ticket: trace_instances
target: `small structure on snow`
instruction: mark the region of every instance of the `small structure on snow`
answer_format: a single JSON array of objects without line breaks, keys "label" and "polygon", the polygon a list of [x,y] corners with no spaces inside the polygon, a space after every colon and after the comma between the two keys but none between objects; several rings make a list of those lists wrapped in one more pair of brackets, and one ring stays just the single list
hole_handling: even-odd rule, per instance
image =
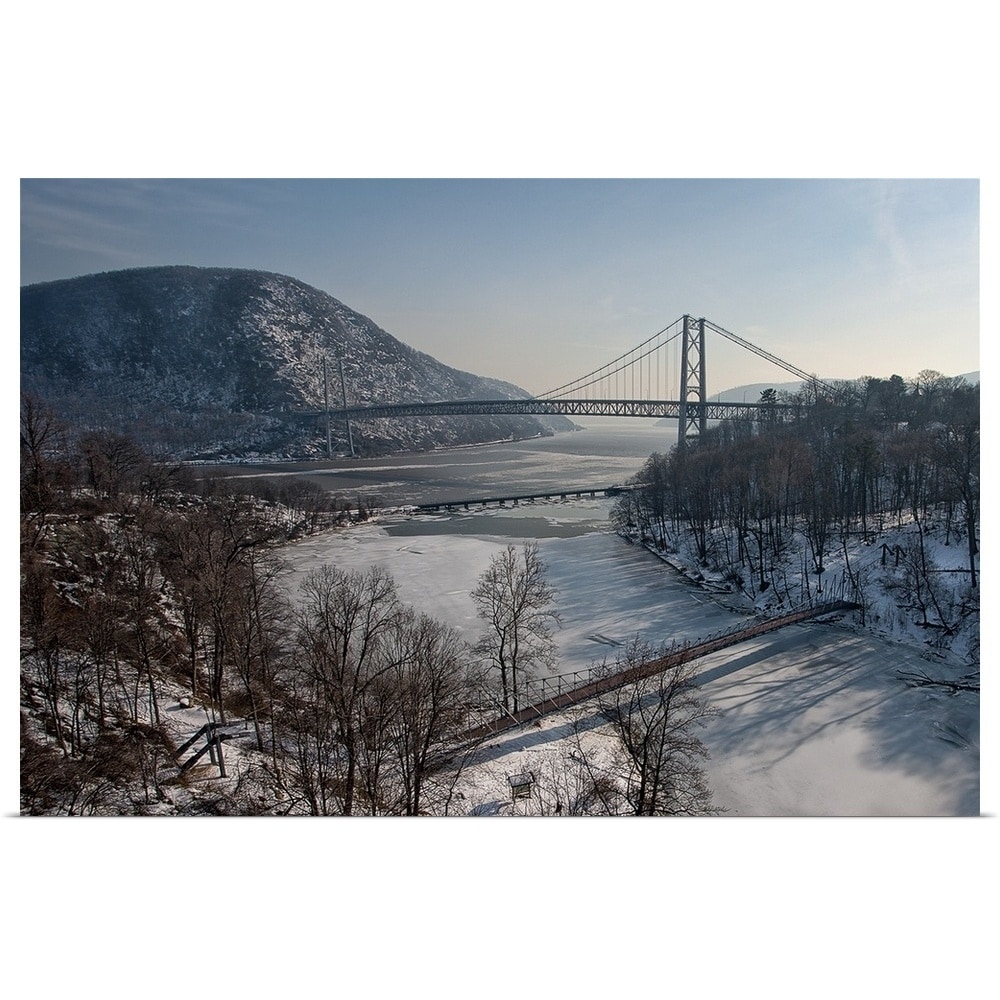
[{"label": "small structure on snow", "polygon": [[512,799],[516,800],[520,798],[530,798],[535,778],[533,772],[527,771],[518,774],[508,775],[508,781],[510,785]]}]

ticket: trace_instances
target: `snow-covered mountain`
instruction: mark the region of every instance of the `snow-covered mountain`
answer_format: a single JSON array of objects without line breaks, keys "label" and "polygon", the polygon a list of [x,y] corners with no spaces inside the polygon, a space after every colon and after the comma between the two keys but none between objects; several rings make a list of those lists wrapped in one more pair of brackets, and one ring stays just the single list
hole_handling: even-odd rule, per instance
[{"label": "snow-covered mountain", "polygon": [[[292,415],[296,409],[322,409],[324,397],[323,363],[326,359],[331,407],[341,400],[338,360],[342,365],[349,404],[471,398],[519,398],[529,394],[515,385],[455,370],[397,340],[368,319],[327,294],[290,277],[251,270],[175,266],[116,271],[21,288],[21,388],[37,392],[74,425],[129,431],[146,443],[183,455],[317,455],[325,445],[325,428]],[[532,436],[574,426],[563,418],[471,417],[368,421],[357,428],[356,442],[366,454]],[[334,448],[346,448],[346,429],[333,427]]]}]

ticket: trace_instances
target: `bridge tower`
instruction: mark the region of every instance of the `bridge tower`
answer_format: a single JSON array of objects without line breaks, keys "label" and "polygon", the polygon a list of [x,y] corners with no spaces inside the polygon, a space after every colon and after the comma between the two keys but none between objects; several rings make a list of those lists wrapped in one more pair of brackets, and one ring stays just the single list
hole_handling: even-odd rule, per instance
[{"label": "bridge tower", "polygon": [[689,438],[698,439],[706,430],[705,328],[705,318],[696,321],[686,313],[683,317],[683,332],[681,352],[678,437],[678,447],[685,447]]}]

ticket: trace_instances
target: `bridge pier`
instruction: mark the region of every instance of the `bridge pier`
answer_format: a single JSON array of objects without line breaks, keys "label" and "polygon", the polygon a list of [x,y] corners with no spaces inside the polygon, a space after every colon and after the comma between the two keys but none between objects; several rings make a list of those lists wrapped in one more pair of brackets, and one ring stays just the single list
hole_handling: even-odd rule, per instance
[{"label": "bridge pier", "polygon": [[683,335],[682,339],[678,435],[678,448],[686,447],[688,435],[700,438],[706,431],[705,329],[705,318],[698,319],[696,330],[694,319],[685,313],[683,320]]},{"label": "bridge pier", "polygon": [[435,512],[443,510],[454,512],[461,508],[467,511],[473,507],[482,510],[492,506],[505,508],[509,505],[517,507],[523,504],[533,505],[539,502],[565,502],[586,497],[609,496],[622,492],[622,487],[587,487],[550,491],[542,493],[523,494],[500,497],[462,498],[443,502],[433,502],[415,505],[418,511]]}]

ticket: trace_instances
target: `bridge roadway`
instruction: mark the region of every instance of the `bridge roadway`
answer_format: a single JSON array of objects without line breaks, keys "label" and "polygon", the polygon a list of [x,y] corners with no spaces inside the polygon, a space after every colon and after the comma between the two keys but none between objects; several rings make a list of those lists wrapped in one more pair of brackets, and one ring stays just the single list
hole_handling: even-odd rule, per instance
[{"label": "bridge roadway", "polygon": [[[329,410],[330,419],[356,421],[365,419],[465,415],[535,415],[604,416],[681,419],[704,409],[706,420],[739,419],[759,419],[762,412],[778,415],[800,416],[807,408],[804,404],[716,402],[697,403],[672,400],[644,400],[622,399],[601,400],[581,399],[528,399],[446,401],[380,404]],[[326,410],[289,410],[282,416],[326,417]]]}]

